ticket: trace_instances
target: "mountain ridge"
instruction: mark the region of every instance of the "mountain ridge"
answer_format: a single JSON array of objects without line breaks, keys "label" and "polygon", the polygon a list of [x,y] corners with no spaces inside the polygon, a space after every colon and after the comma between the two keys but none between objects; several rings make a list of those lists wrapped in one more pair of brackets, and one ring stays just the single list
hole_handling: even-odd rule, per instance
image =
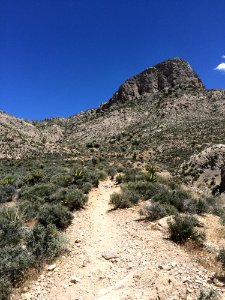
[{"label": "mountain ridge", "polygon": [[[105,159],[121,159],[122,155],[129,160],[135,151],[137,157],[154,160],[164,163],[172,155],[174,159],[173,166],[181,163],[195,151],[202,150],[206,143],[220,143],[225,140],[224,134],[225,90],[207,90],[196,73],[192,69],[188,63],[179,58],[174,58],[147,69],[125,81],[110,100],[96,109],[91,109],[66,118],[55,117],[39,121],[31,121],[18,118],[2,113],[0,115],[0,158],[27,158],[41,155],[54,154],[83,158],[96,156]],[[124,98],[120,97],[119,89],[126,84]],[[132,84],[135,88],[142,83],[144,89],[135,89],[138,94],[132,91]],[[218,132],[217,127],[212,127],[213,122],[220,127]],[[153,154],[146,157],[146,151]],[[127,82],[132,83],[127,90]],[[158,72],[165,75],[157,76]],[[204,136],[200,137],[199,130]],[[191,127],[192,133],[188,134]],[[135,145],[130,145],[130,140]],[[196,143],[196,147],[190,146]]]}]

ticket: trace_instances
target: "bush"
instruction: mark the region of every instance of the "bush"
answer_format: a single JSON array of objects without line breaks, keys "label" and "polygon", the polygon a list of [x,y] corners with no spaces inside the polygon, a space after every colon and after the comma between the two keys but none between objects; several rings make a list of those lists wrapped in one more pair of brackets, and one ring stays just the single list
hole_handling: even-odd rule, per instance
[{"label": "bush", "polygon": [[164,191],[154,197],[153,200],[159,202],[163,204],[167,204],[166,203],[174,206],[179,212],[183,212],[186,211],[185,206],[185,202],[190,200],[193,201],[190,197],[190,195],[185,191],[178,189],[180,190],[172,191],[173,192],[166,190]]},{"label": "bush", "polygon": [[125,200],[126,199],[131,202],[132,205],[137,203],[138,202],[140,198],[140,194],[136,191],[131,189],[128,189],[130,188],[126,186],[122,188],[122,196]]},{"label": "bush", "polygon": [[46,202],[51,201],[51,197],[50,197],[56,190],[56,186],[52,184],[46,183],[48,184],[37,184],[31,187],[27,187],[27,186],[21,189],[20,196],[23,200],[36,201]]},{"label": "bush", "polygon": [[209,290],[211,291],[201,291],[199,296],[198,300],[219,300],[220,298],[218,292],[213,290]]},{"label": "bush", "polygon": [[51,182],[55,185],[59,187],[67,187],[71,185],[73,181],[73,179],[71,175],[65,174],[58,174],[60,175],[55,175],[51,178]]},{"label": "bush", "polygon": [[121,209],[125,208],[128,208],[132,206],[132,203],[127,199],[122,196],[124,195],[114,192],[115,193],[111,194],[110,199],[110,205],[111,203],[114,207],[114,209],[123,208]]},{"label": "bush", "polygon": [[222,263],[224,269],[225,267],[225,249],[223,249],[225,248],[221,249],[218,256],[218,260]]},{"label": "bush", "polygon": [[175,215],[173,219],[173,221],[169,221],[168,223],[169,225],[169,229],[170,237],[174,242],[179,243],[181,244],[186,242],[187,240],[191,239],[197,242],[201,243],[205,240],[205,235],[202,233],[200,233],[195,230],[195,226],[199,224],[197,219],[195,217],[191,216],[185,216]]},{"label": "bush", "polygon": [[120,174],[116,176],[116,182],[117,184],[121,184],[123,181],[123,176]]},{"label": "bush", "polygon": [[72,190],[68,190],[65,198],[64,203],[69,209],[70,210],[72,211],[76,209],[77,210],[81,208],[87,203],[88,199],[88,197],[81,192],[81,191],[77,189],[78,190],[74,190],[70,189]]},{"label": "bush", "polygon": [[1,260],[0,269],[0,278],[4,278],[10,281],[10,282],[14,282],[20,280],[24,274],[24,273],[31,265],[32,261],[31,257],[26,249],[24,249],[20,246],[12,247],[8,246],[3,248],[2,248],[0,252],[0,262]]},{"label": "bush", "polygon": [[0,185],[0,203],[2,203],[7,202],[12,200],[13,195],[15,192],[15,188],[13,186],[9,185]]},{"label": "bush", "polygon": [[32,255],[35,259],[34,261],[38,263],[39,264],[45,260],[51,260],[58,256],[62,253],[64,249],[64,245],[63,241],[58,232],[55,226],[51,224],[44,227],[44,226],[40,224],[36,224],[34,228],[28,233],[27,240],[27,248]]},{"label": "bush", "polygon": [[131,190],[134,190],[139,193],[140,197],[141,199],[141,196],[144,200],[148,200],[157,195],[164,192],[167,192],[166,188],[162,185],[158,183],[154,183],[145,181],[140,180],[142,181],[133,182],[129,182],[127,185],[127,188]]},{"label": "bush", "polygon": [[92,184],[88,182],[85,182],[82,187],[82,190],[84,194],[88,194],[92,188]]},{"label": "bush", "polygon": [[66,228],[71,224],[73,217],[73,215],[61,205],[60,204],[54,205],[44,204],[40,209],[39,211],[38,218],[37,218],[39,222],[45,226],[49,225],[50,224],[54,224],[57,228],[61,230]]},{"label": "bush", "polygon": [[177,211],[175,207],[167,204],[162,204],[158,202],[154,202],[156,203],[149,203],[144,206],[140,211],[140,214],[145,216],[148,219],[152,221],[160,219],[166,216],[173,215],[177,213]]},{"label": "bush", "polygon": [[24,184],[33,185],[41,181],[43,177],[43,173],[42,170],[37,170],[33,172],[24,176],[23,181],[26,183]]},{"label": "bush", "polygon": [[0,211],[0,247],[4,247],[8,245],[15,245],[22,239],[23,235],[23,231],[21,218],[17,210],[16,209],[8,208],[1,208]]},{"label": "bush", "polygon": [[0,300],[8,300],[11,292],[11,284],[8,280],[4,278],[0,278]]},{"label": "bush", "polygon": [[22,200],[21,202],[20,200],[18,204],[19,210],[22,214],[23,215],[23,219],[26,221],[33,219],[37,217],[40,209],[42,205],[43,204],[38,201],[36,201],[32,202],[27,200]]},{"label": "bush", "polygon": [[152,165],[148,165],[146,168],[147,173],[145,175],[146,180],[153,183],[156,182],[158,177],[157,176],[155,167]]},{"label": "bush", "polygon": [[209,211],[209,207],[206,201],[202,199],[199,199],[196,204],[196,210],[197,214],[201,215],[208,212]]}]

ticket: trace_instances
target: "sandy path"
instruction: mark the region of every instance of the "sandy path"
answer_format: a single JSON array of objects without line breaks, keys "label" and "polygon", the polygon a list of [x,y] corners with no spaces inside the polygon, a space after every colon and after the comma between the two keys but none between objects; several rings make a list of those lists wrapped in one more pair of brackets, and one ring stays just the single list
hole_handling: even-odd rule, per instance
[{"label": "sandy path", "polygon": [[165,233],[151,229],[148,223],[138,221],[138,208],[124,210],[110,211],[109,200],[112,193],[118,189],[112,181],[108,180],[100,183],[99,187],[91,191],[89,195],[89,203],[86,209],[76,213],[73,223],[67,231],[67,235],[70,241],[70,251],[68,255],[63,257],[57,261],[55,269],[51,271],[45,270],[36,281],[32,282],[29,290],[18,299],[51,300],[132,300],[159,299],[163,300],[174,299],[196,299],[201,289],[210,288],[215,288],[209,281],[211,274],[201,266],[191,260],[190,256],[181,248],[166,239]]}]

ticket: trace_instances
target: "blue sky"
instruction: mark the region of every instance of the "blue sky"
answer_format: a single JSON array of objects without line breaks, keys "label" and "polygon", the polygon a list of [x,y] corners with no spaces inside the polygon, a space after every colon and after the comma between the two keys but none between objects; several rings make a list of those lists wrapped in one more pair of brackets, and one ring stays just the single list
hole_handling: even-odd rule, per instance
[{"label": "blue sky", "polygon": [[[0,109],[17,116],[29,119],[41,119],[54,116],[68,116],[89,108],[93,108],[110,98],[124,80],[150,66],[172,57],[181,57],[189,61],[208,88],[225,88],[225,58],[221,58],[225,53],[225,1],[217,0],[212,1],[206,0],[111,0],[0,0]],[[219,70],[214,70],[220,64]]]}]

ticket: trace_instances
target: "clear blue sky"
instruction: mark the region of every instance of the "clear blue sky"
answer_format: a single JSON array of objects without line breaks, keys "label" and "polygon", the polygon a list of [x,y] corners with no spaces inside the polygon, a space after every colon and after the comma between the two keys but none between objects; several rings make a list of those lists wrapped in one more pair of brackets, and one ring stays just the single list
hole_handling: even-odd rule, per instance
[{"label": "clear blue sky", "polygon": [[219,0],[116,0],[111,1],[103,0],[0,0],[0,109],[20,117],[31,119],[40,119],[55,116],[68,116],[98,105],[110,98],[124,80],[148,67],[169,58],[179,56],[189,61],[208,88],[225,88],[225,72],[213,69],[225,61],[222,57],[225,53],[225,1]]}]

